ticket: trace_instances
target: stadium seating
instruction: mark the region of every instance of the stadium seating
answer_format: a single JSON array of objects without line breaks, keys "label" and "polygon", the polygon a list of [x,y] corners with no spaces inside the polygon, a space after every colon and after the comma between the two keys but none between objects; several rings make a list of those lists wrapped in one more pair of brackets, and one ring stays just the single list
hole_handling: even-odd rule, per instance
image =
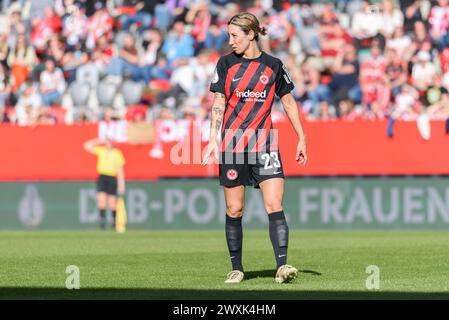
[{"label": "stadium seating", "polygon": [[143,89],[143,84],[141,83],[129,80],[125,80],[122,85],[122,89],[121,90],[125,103],[127,106],[139,103],[141,100]]},{"label": "stadium seating", "polygon": [[104,79],[98,84],[97,89],[97,96],[100,108],[101,107],[112,107],[116,94],[118,87],[117,83],[112,82],[107,79]]}]

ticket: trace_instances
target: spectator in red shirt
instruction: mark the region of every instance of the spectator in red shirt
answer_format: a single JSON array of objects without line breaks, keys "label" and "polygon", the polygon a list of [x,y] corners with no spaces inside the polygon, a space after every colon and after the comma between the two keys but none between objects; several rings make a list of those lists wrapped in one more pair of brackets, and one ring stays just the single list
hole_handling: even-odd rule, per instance
[{"label": "spectator in red shirt", "polygon": [[31,39],[32,43],[38,51],[43,51],[45,48],[48,41],[54,33],[59,32],[62,28],[62,23],[61,18],[56,15],[52,7],[45,7],[45,14],[43,19],[35,18],[32,20],[33,30],[31,34]]},{"label": "spectator in red shirt", "polygon": [[441,66],[443,73],[445,73],[449,71],[449,46],[442,51],[441,52],[439,56]]},{"label": "spectator in red shirt", "polygon": [[385,77],[386,63],[380,47],[375,45],[371,49],[371,56],[369,59],[362,63],[361,67],[359,80],[362,91],[363,97],[362,103],[367,112],[370,110],[373,103],[375,103],[376,107],[381,110],[385,110],[388,108],[390,97],[390,91],[388,86],[385,82]]},{"label": "spectator in red shirt", "polygon": [[102,2],[95,3],[96,9],[95,13],[90,17],[86,26],[87,30],[86,47],[89,49],[93,49],[97,41],[101,36],[105,35],[109,40],[113,34],[113,20],[111,16]]},{"label": "spectator in red shirt", "polygon": [[329,67],[333,65],[334,60],[338,53],[339,48],[345,47],[343,46],[348,43],[352,43],[353,39],[349,34],[340,24],[335,14],[329,6],[325,6],[322,12],[322,16],[320,21],[319,34],[321,53],[321,57],[324,59],[325,65]]},{"label": "spectator in red shirt", "polygon": [[438,45],[440,51],[449,45],[449,35],[448,31],[449,27],[449,0],[438,0],[436,6],[432,7],[429,17],[430,31],[431,37],[435,40]]},{"label": "spectator in red shirt", "polygon": [[104,72],[105,72],[106,66],[109,64],[113,57],[114,51],[110,41],[108,37],[104,34],[97,38],[95,47],[93,50],[94,54],[93,54],[95,58],[99,65],[100,69]]},{"label": "spectator in red shirt", "polygon": [[207,5],[203,3],[196,4],[198,5],[193,5],[187,13],[185,19],[188,24],[192,24],[191,34],[195,41],[195,54],[197,54],[205,47],[206,35],[209,28],[211,24],[212,17],[208,9]]}]

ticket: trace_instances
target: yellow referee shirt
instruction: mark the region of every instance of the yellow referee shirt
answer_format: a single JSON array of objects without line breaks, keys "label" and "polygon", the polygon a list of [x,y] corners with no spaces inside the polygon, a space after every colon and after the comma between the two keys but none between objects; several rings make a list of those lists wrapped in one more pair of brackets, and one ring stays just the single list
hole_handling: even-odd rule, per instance
[{"label": "yellow referee shirt", "polygon": [[103,146],[94,146],[94,152],[97,156],[97,173],[103,175],[113,176],[117,176],[119,167],[125,165],[125,160],[123,155],[120,150],[115,148],[109,149]]}]

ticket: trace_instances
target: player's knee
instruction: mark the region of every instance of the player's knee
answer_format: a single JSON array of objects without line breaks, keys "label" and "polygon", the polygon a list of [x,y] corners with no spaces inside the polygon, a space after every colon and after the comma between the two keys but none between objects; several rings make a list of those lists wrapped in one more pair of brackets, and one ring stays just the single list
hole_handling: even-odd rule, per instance
[{"label": "player's knee", "polygon": [[106,209],[107,205],[106,201],[104,200],[101,200],[97,201],[97,207],[100,209]]},{"label": "player's knee", "polygon": [[242,216],[243,212],[243,204],[239,203],[230,203],[228,204],[227,205],[227,215],[231,217],[236,218]]},{"label": "player's knee", "polygon": [[282,203],[283,202],[279,199],[274,199],[265,202],[265,208],[268,213],[274,212],[278,212],[283,210]]}]

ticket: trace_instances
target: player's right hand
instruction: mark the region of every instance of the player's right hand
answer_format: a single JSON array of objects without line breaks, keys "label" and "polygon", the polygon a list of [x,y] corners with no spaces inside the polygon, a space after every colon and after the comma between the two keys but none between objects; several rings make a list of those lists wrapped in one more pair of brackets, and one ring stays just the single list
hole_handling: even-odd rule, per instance
[{"label": "player's right hand", "polygon": [[204,150],[203,149],[202,165],[206,165],[207,164],[209,160],[211,155],[213,155],[218,161],[219,155],[219,150],[217,142],[214,140],[215,141],[210,141]]}]

